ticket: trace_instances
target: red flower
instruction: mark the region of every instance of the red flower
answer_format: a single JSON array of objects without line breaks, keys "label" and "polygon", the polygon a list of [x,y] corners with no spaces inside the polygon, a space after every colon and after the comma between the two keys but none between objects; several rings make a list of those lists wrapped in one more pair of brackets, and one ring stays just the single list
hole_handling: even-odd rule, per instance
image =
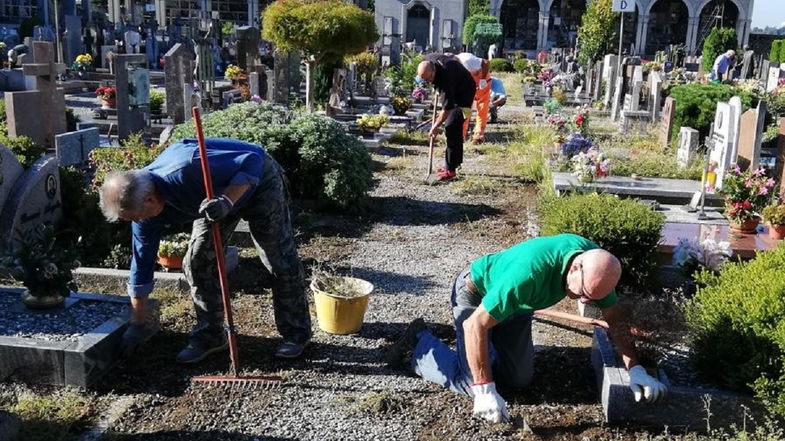
[{"label": "red flower", "polygon": [[750,201],[746,200],[742,202],[742,208],[745,210],[750,210],[752,207],[752,205]]}]

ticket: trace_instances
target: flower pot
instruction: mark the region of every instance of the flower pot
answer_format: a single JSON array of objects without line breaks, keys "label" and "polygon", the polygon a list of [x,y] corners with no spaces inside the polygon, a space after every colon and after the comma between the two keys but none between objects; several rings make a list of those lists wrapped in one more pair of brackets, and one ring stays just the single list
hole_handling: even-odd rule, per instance
[{"label": "flower pot", "polygon": [[111,97],[113,98],[104,99],[106,98],[101,98],[101,100],[102,108],[107,109],[112,109],[116,108],[117,103],[116,102],[116,97]]},{"label": "flower pot", "polygon": [[157,261],[160,265],[169,270],[176,269],[182,269],[183,260],[183,256],[171,256],[163,257],[159,256]]},{"label": "flower pot", "polygon": [[775,225],[769,224],[769,237],[773,240],[781,240],[785,239],[785,225]]},{"label": "flower pot", "polygon": [[750,234],[754,234],[756,229],[759,224],[760,220],[759,218],[750,218],[740,222],[730,220],[730,230],[737,233]]},{"label": "flower pot", "polygon": [[326,332],[333,334],[351,334],[359,331],[363,323],[368,304],[370,294],[373,290],[373,284],[364,280],[350,277],[343,277],[343,283],[353,288],[357,295],[342,297],[340,293],[326,293],[323,286],[314,279],[310,286],[314,294],[314,300],[319,328]]},{"label": "flower pot", "polygon": [[21,296],[21,301],[27,308],[37,310],[51,309],[56,308],[62,305],[66,297],[58,294],[52,295],[34,296],[26,289]]}]

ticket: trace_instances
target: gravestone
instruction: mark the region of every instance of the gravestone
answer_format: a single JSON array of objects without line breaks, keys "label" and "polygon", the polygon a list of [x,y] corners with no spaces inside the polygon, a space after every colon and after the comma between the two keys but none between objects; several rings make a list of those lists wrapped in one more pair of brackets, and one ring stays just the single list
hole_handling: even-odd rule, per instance
[{"label": "gravestone", "polygon": [[292,73],[290,72],[292,52],[285,52],[276,50],[274,53],[274,80],[272,97],[272,101],[277,104],[286,104],[289,100],[289,93]]},{"label": "gravestone", "polygon": [[594,66],[590,64],[586,71],[584,85],[585,83],[585,88],[587,95],[591,96],[593,84],[594,70]]},{"label": "gravestone", "polygon": [[594,83],[592,91],[592,97],[593,101],[598,101],[600,98],[600,93],[602,88],[602,84],[603,78],[601,74],[603,70],[604,63],[600,62],[597,67],[597,71],[594,79]]},{"label": "gravestone", "polygon": [[785,194],[785,117],[780,119],[779,129],[774,176],[779,180],[780,186],[779,194],[781,195]]},{"label": "gravestone", "polygon": [[110,69],[110,63],[108,58],[110,53],[117,53],[115,45],[103,45],[100,47],[101,61],[101,67],[106,69]]},{"label": "gravestone", "polygon": [[643,72],[642,67],[638,65],[639,66],[634,66],[633,72],[631,80],[631,102],[629,110],[639,111],[641,90],[643,85]]},{"label": "gravestone", "polygon": [[750,109],[742,114],[739,132],[738,151],[736,162],[739,167],[743,170],[751,169],[756,170],[760,164],[761,143],[765,124],[766,114],[766,103],[761,99],[756,109]]},{"label": "gravestone", "polygon": [[766,90],[768,92],[773,92],[777,88],[779,80],[783,75],[783,71],[778,67],[770,67],[768,71],[768,76]]},{"label": "gravestone", "polygon": [[680,168],[686,168],[693,160],[699,144],[699,132],[693,128],[685,127],[681,127],[679,134],[679,147],[677,153],[677,163]]},{"label": "gravestone", "polygon": [[149,71],[146,66],[146,54],[124,54],[115,56],[113,63],[116,81],[117,99],[118,139],[122,141],[131,135],[140,132],[144,132],[148,125],[149,117]]},{"label": "gravestone", "polygon": [[55,63],[54,46],[51,42],[33,42],[33,62],[25,64],[22,69],[25,76],[35,77],[36,89],[19,92],[6,92],[5,96],[8,133],[10,137],[28,136],[41,146],[54,147],[55,135],[66,131],[65,102],[63,89],[57,88],[57,76],[65,71],[65,66],[60,63]]},{"label": "gravestone", "polygon": [[661,104],[661,94],[663,82],[663,78],[660,72],[653,71],[649,75],[650,86],[649,91],[649,109],[651,116],[651,120],[654,121],[659,117]]},{"label": "gravestone", "polygon": [[195,80],[198,84],[201,95],[201,108],[210,108],[210,98],[215,88],[215,78],[214,57],[211,42],[206,38],[200,38],[194,41],[195,52],[196,52],[194,73],[193,73]]},{"label": "gravestone", "polygon": [[61,167],[73,165],[81,165],[87,162],[90,151],[100,146],[100,137],[98,127],[79,130],[62,134],[56,136],[55,146],[56,156]]},{"label": "gravestone", "polygon": [[328,104],[330,109],[340,109],[346,97],[346,69],[339,68],[341,69],[335,69],[333,73],[332,84]]},{"label": "gravestone", "polygon": [[24,169],[10,149],[0,145],[0,213],[2,213],[2,209],[11,192],[11,190],[15,183],[24,171]]},{"label": "gravestone", "polygon": [[741,69],[740,78],[745,80],[751,78],[754,68],[753,63],[754,65],[754,51],[750,50],[745,51],[743,56]]},{"label": "gravestone", "polygon": [[738,154],[739,140],[740,123],[742,111],[742,105],[741,100],[738,96],[734,96],[729,101],[729,105],[731,106],[732,114],[730,127],[731,155],[729,159],[731,163],[735,163]]},{"label": "gravestone", "polygon": [[141,35],[137,31],[133,30],[129,30],[124,33],[125,51],[126,54],[139,54],[139,47],[141,43]]},{"label": "gravestone", "polygon": [[619,118],[620,110],[621,104],[622,106],[624,77],[620,75],[616,77],[613,96],[611,104],[611,117],[613,121],[617,121]]},{"label": "gravestone", "polygon": [[4,246],[8,246],[36,226],[41,224],[52,225],[57,224],[62,217],[62,208],[60,188],[60,179],[57,159],[49,154],[40,158],[16,180],[3,206],[2,216],[0,220],[0,240],[4,241]]},{"label": "gravestone", "polygon": [[716,110],[712,136],[712,145],[710,153],[710,161],[715,165],[716,178],[715,189],[721,189],[724,176],[725,173],[735,159],[733,152],[735,142],[734,137],[734,125],[738,127],[738,114],[734,114],[737,110],[735,104],[733,107],[730,103],[718,102]]},{"label": "gravestone", "polygon": [[759,70],[759,80],[763,82],[763,84],[767,84],[768,80],[768,74],[770,66],[770,64],[769,60],[765,59],[761,62],[761,64]]},{"label": "gravestone", "polygon": [[660,144],[664,147],[666,147],[670,144],[673,122],[675,115],[675,109],[676,103],[675,99],[671,97],[667,97],[664,105],[660,122],[659,137]]},{"label": "gravestone", "polygon": [[247,71],[251,70],[252,67],[260,64],[259,54],[260,30],[251,26],[241,26],[236,29],[237,37],[237,58],[239,67]]},{"label": "gravestone", "polygon": [[193,52],[183,44],[177,42],[164,56],[165,60],[164,64],[166,96],[166,107],[167,113],[175,124],[180,124],[189,119],[190,111],[191,96],[193,93],[193,71],[191,66],[194,58]]},{"label": "gravestone", "polygon": [[65,15],[64,25],[65,29],[63,36],[63,44],[64,48],[63,59],[65,64],[69,66],[74,62],[77,56],[83,52],[82,33],[82,26],[81,17],[74,15]]},{"label": "gravestone", "polygon": [[609,54],[604,57],[602,78],[605,85],[605,91],[604,100],[605,108],[609,108],[614,95],[614,88],[617,76],[618,66],[618,56]]}]

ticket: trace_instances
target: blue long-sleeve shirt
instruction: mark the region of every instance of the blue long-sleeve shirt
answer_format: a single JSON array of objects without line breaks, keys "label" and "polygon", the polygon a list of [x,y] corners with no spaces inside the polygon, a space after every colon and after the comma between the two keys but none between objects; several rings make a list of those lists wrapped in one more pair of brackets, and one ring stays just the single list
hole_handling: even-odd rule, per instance
[{"label": "blue long-sleeve shirt", "polygon": [[[172,145],[163,151],[145,170],[151,174],[156,189],[165,201],[164,210],[157,216],[132,223],[132,259],[127,292],[132,297],[147,296],[153,289],[154,282],[153,275],[160,239],[165,228],[170,225],[192,222],[200,217],[198,210],[201,203],[206,197],[201,169],[200,156],[197,141],[193,139],[186,139]],[[260,146],[236,140],[210,138],[206,140],[207,152],[215,196],[222,194],[225,188],[231,185],[249,185],[249,188],[239,200],[235,201],[232,211],[237,210],[243,206],[260,182],[265,155],[264,151]]]}]

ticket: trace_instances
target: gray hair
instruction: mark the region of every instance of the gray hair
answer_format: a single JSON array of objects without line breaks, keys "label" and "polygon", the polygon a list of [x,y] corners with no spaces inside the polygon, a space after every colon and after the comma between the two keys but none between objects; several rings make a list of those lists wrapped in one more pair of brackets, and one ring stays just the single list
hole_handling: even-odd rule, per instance
[{"label": "gray hair", "polygon": [[154,183],[151,175],[147,170],[116,171],[108,173],[99,191],[100,201],[100,209],[108,221],[117,222],[123,214],[136,213],[142,206],[146,197],[154,191]]}]

